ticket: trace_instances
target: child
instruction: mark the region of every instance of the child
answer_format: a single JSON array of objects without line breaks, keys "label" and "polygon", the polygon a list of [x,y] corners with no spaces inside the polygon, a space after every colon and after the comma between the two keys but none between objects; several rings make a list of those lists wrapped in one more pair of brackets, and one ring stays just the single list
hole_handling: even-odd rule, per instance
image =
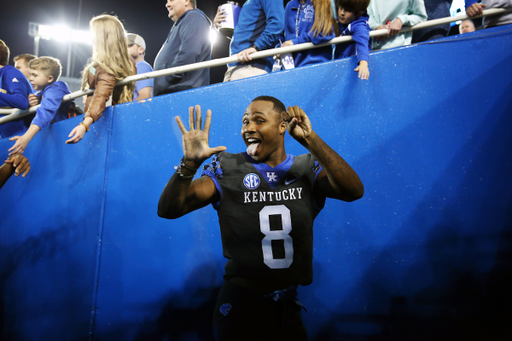
[{"label": "child", "polygon": [[346,35],[351,35],[355,42],[349,42],[336,45],[335,50],[335,59],[345,58],[357,54],[358,66],[354,71],[358,72],[358,78],[366,80],[369,78],[369,72],[368,65],[370,46],[370,37],[369,39],[370,27],[368,24],[369,17],[366,11],[371,0],[338,0],[338,18],[340,33],[341,36]]},{"label": "child", "polygon": [[31,106],[39,104],[38,96],[40,95],[41,101],[41,106],[37,109],[36,114],[28,130],[21,136],[15,136],[9,139],[17,142],[9,149],[10,155],[17,153],[22,154],[31,140],[41,129],[47,126],[53,121],[56,122],[68,118],[68,114],[70,106],[74,106],[74,101],[62,102],[64,96],[70,93],[68,85],[64,82],[58,80],[62,71],[62,66],[58,59],[50,57],[42,57],[31,60],[29,64],[29,80],[35,91],[39,90],[38,95],[32,94],[28,96]]},{"label": "child", "polygon": [[[335,37],[335,31],[337,28],[331,4],[331,0],[292,0],[287,5],[285,9],[285,41],[280,47],[284,47],[302,43],[310,42],[314,44],[319,44],[327,42]],[[332,45],[323,47],[294,53],[295,67],[298,67],[328,61],[332,59]]]},{"label": "child", "polygon": [[132,82],[126,85],[114,88],[117,81],[136,74],[136,67],[128,54],[127,35],[121,22],[114,16],[104,14],[93,18],[90,20],[90,26],[93,37],[93,51],[92,62],[86,66],[83,72],[82,86],[82,90],[91,89],[95,90],[93,94],[87,96],[84,120],[72,130],[66,143],[71,144],[79,142],[89,129],[90,125],[100,118],[105,108],[107,100],[112,96],[112,106],[120,103],[131,102],[133,97],[134,83]]}]

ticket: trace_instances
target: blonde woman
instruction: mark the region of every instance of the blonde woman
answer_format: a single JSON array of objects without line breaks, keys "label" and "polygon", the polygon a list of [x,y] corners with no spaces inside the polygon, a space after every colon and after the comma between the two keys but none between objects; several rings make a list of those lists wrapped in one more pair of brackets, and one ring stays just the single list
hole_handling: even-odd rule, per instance
[{"label": "blonde woman", "polygon": [[[284,47],[309,42],[316,44],[325,43],[340,34],[335,31],[337,28],[335,8],[333,0],[293,0],[287,3],[285,10],[285,42],[281,45]],[[330,45],[325,47],[309,50],[294,53],[295,67],[298,67],[328,61],[332,59],[332,48]]]},{"label": "blonde woman", "polygon": [[130,59],[128,52],[126,33],[122,24],[116,17],[109,15],[100,15],[90,20],[90,27],[93,37],[93,51],[92,62],[86,66],[83,72],[82,86],[82,90],[91,89],[95,90],[92,95],[87,96],[84,119],[79,125],[74,128],[68,136],[71,138],[65,142],[70,144],[79,142],[89,129],[91,124],[95,122],[100,118],[111,95],[113,105],[132,101],[134,87],[133,83],[126,85],[115,87],[116,82],[132,75],[136,75],[136,68],[134,64]]}]

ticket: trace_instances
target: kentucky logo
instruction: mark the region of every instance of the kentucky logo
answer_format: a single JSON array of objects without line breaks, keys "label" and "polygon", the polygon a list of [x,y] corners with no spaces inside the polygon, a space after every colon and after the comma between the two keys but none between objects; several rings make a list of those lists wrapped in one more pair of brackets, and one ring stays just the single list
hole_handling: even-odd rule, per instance
[{"label": "kentucky logo", "polygon": [[227,316],[227,315],[232,308],[232,307],[229,303],[225,303],[227,304],[223,304],[220,308],[220,312],[224,315],[222,316]]},{"label": "kentucky logo", "polygon": [[260,181],[259,176],[253,173],[250,173],[245,176],[243,182],[244,186],[248,189],[257,189],[260,183]]},{"label": "kentucky logo", "polygon": [[276,182],[278,180],[277,177],[276,173],[274,172],[266,172],[266,176],[269,182]]}]

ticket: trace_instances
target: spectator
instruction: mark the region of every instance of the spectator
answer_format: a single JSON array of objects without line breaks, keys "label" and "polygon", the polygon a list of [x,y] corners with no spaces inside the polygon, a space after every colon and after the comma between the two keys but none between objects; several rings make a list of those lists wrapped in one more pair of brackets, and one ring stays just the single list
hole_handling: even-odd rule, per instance
[{"label": "spectator", "polygon": [[[284,47],[309,42],[315,44],[319,44],[327,42],[335,37],[335,27],[337,27],[332,9],[330,0],[315,0],[313,5],[312,0],[292,0],[286,5],[285,12],[285,42],[280,46]],[[332,45],[323,47],[294,53],[294,57],[295,67],[303,66],[328,61],[332,59]]]},{"label": "spectator", "polygon": [[[442,25],[439,25],[414,31],[413,34],[412,43],[416,43],[430,40],[442,38],[448,36],[450,29],[450,23]],[[424,0],[427,15],[429,20],[437,19],[441,18],[450,17],[450,8],[453,0]]]},{"label": "spectator", "polygon": [[[0,39],[0,108],[8,107],[21,109],[23,110],[28,109],[29,105],[28,95],[34,93],[34,91],[27,78],[18,70],[12,66],[8,65],[9,61],[10,51],[7,45]],[[28,124],[24,119],[18,120],[6,123],[0,125],[0,138],[5,138],[19,134],[23,134],[27,130]]]},{"label": "spectator", "polygon": [[[147,63],[144,59],[146,49],[146,45],[144,39],[139,35],[130,33],[127,35],[128,43],[128,51],[131,58],[135,64],[136,62],[137,74],[141,74],[151,72],[154,70],[149,63]],[[135,82],[135,86],[133,98],[134,101],[138,101],[146,99],[152,97],[153,87],[154,82],[153,78],[142,80]]]},{"label": "spectator", "polygon": [[386,37],[380,37],[376,39],[372,39],[372,47],[374,50],[379,49],[386,49],[411,44],[412,36],[412,32],[404,33],[398,33],[404,27],[410,27],[427,20],[427,16],[425,6],[423,0],[372,0],[368,8],[369,20],[370,27],[375,30],[383,29],[387,29],[390,34]]},{"label": "spectator", "polygon": [[358,77],[365,80],[369,78],[369,71],[368,64],[369,60],[370,42],[369,34],[371,29],[368,23],[369,18],[367,10],[370,0],[338,0],[338,15],[339,29],[342,36],[347,35],[351,35],[355,42],[350,42],[336,45],[335,50],[335,59],[348,57],[357,54],[358,66],[354,71],[358,72]]},{"label": "spectator", "polygon": [[116,17],[109,15],[101,15],[91,19],[90,26],[93,37],[93,51],[92,62],[84,67],[82,82],[82,90],[91,89],[95,90],[92,95],[87,96],[85,107],[85,115],[83,121],[76,127],[72,130],[66,143],[70,144],[79,142],[89,129],[91,124],[95,122],[100,118],[111,95],[112,95],[112,105],[128,102],[132,101],[134,85],[131,83],[115,88],[116,81],[119,81],[125,78],[136,74],[136,68],[129,56],[126,35],[123,25]]},{"label": "spectator", "polygon": [[459,26],[459,30],[460,34],[468,33],[476,31],[475,26],[472,20],[467,19],[467,20],[462,21],[460,25]]},{"label": "spectator", "polygon": [[[210,60],[211,58],[211,44],[209,36],[210,28],[210,21],[206,15],[200,10],[196,8],[196,0],[167,0],[166,7],[168,11],[168,17],[175,21],[166,40],[162,46],[154,62],[154,70],[160,70]],[[209,67],[205,69],[159,77],[154,80],[154,96],[157,96],[189,89],[205,86],[210,84],[210,76]]]},{"label": "spectator", "polygon": [[[230,46],[230,55],[237,55],[239,62],[228,64],[228,69],[225,74],[224,82],[265,74],[271,71],[273,63],[272,57],[254,60],[249,55],[258,51],[273,48],[279,43],[279,37],[282,36],[284,28],[284,9],[281,1],[271,0],[253,0],[245,2],[240,12],[237,25],[234,30]],[[225,12],[221,11],[219,6],[214,22],[215,27],[219,27],[220,23],[226,19]]]},{"label": "spectator", "polygon": [[10,155],[3,165],[0,168],[0,187],[1,189],[8,179],[15,173],[16,177],[22,174],[22,177],[26,177],[30,171],[30,164],[27,158],[20,154],[13,154],[15,155]]},{"label": "spectator", "polygon": [[30,54],[22,54],[14,57],[14,59],[15,65],[14,63],[15,68],[19,70],[25,75],[28,80],[29,78],[29,64],[33,59],[38,58],[34,55]]},{"label": "spectator", "polygon": [[[37,109],[36,114],[30,126],[23,136],[15,136],[9,139],[17,142],[9,149],[10,155],[17,154],[22,154],[33,137],[42,129],[47,126],[53,121],[57,122],[68,118],[69,107],[74,106],[74,101],[62,102],[64,96],[70,94],[69,86],[64,82],[58,80],[62,72],[62,66],[58,59],[50,57],[41,57],[32,60],[29,64],[30,68],[30,81],[34,89],[39,91],[38,95],[41,97],[41,106]],[[37,95],[31,94],[29,97],[30,105],[36,105],[40,103]]]},{"label": "spectator", "polygon": [[[512,0],[483,0],[483,4],[479,4],[476,0],[465,0],[466,10],[466,14],[471,17],[477,16],[483,14],[483,9],[498,8],[512,7]],[[485,28],[508,24],[512,23],[512,12],[508,12],[508,13],[486,17],[484,17],[483,23]]]}]

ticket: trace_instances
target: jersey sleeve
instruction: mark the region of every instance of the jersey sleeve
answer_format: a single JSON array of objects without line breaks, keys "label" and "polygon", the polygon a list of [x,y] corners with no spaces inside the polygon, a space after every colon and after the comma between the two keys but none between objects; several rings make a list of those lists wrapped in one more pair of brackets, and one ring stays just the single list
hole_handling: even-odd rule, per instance
[{"label": "jersey sleeve", "polygon": [[[219,159],[219,154],[216,154],[212,157],[212,161],[204,166],[200,176],[206,176],[210,177],[213,181],[219,193],[222,199],[222,192],[221,187],[219,183],[219,179],[223,177],[223,171]],[[220,202],[219,198],[219,201],[212,204],[215,209],[217,209]]]}]

